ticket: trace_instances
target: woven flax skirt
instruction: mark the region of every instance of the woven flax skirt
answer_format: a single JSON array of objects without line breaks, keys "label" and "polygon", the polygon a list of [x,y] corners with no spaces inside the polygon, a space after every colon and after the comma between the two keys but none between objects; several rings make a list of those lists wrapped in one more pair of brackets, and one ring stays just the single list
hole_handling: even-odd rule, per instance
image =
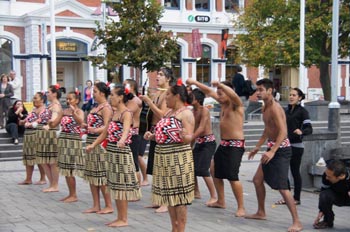
[{"label": "woven flax skirt", "polygon": [[36,131],[36,139],[35,143],[37,144],[36,149],[36,163],[39,164],[53,164],[57,162],[57,145],[58,141],[57,136],[57,130],[55,129],[46,130],[42,129],[42,126],[38,127]]},{"label": "woven flax skirt", "polygon": [[152,197],[153,204],[158,205],[175,206],[192,204],[191,203],[194,198],[194,188],[195,184],[194,167],[192,152],[190,145],[186,144],[158,144],[157,143],[155,153],[153,174]]},{"label": "woven flax skirt", "polygon": [[58,166],[60,170],[60,174],[64,176],[78,176],[83,177],[84,173],[85,161],[83,154],[82,145],[82,141],[79,134],[65,133],[61,131],[58,141]]},{"label": "woven flax skirt", "polygon": [[141,193],[139,183],[137,179],[132,152],[129,146],[125,146],[124,148],[118,148],[116,143],[108,143],[107,148],[107,185],[110,192],[113,198],[117,200],[139,200],[141,197]]},{"label": "woven flax skirt", "polygon": [[23,163],[24,165],[33,166],[35,163],[36,159],[35,155],[36,151],[37,138],[36,137],[36,130],[34,129],[26,128],[24,135],[23,144]]},{"label": "woven flax skirt", "polygon": [[[100,145],[97,145],[90,153],[86,153],[85,156],[85,162],[84,179],[93,185],[98,186],[106,185],[107,181],[106,174],[106,165],[105,158],[106,154],[104,150],[102,149]],[[89,134],[87,137],[86,145],[89,145],[93,143],[98,136]]]}]

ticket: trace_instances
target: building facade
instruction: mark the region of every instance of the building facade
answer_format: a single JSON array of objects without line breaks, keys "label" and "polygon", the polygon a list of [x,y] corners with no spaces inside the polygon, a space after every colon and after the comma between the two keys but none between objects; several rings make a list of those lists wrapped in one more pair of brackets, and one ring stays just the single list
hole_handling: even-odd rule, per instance
[{"label": "building facade", "polygon": [[[233,76],[236,50],[231,40],[240,32],[234,30],[232,26],[238,15],[238,9],[243,9],[247,2],[243,0],[158,0],[164,7],[164,14],[160,22],[163,30],[170,31],[176,36],[180,52],[176,60],[171,63],[177,77],[185,79],[191,77],[208,84],[214,80],[224,80]],[[0,73],[7,73],[12,69],[23,77],[22,99],[29,101],[37,91],[46,90],[50,84],[54,84],[51,73],[51,39],[50,0],[0,0],[0,66]],[[118,17],[108,4],[105,8],[101,6],[101,1],[89,0],[53,0],[54,4],[56,57],[56,81],[70,91],[77,87],[82,90],[87,80],[98,80],[106,81],[110,75],[107,71],[96,68],[85,57],[103,53],[103,47],[97,47],[94,32],[96,21],[103,22],[106,15],[113,17]],[[263,68],[247,67],[242,64],[244,77],[254,80],[270,76],[281,93],[283,100],[287,100],[289,88],[299,86],[298,70],[283,67],[277,68],[271,72],[267,72]],[[302,81],[306,83],[309,99],[313,100],[322,97],[317,68],[312,68],[307,71],[306,78]],[[122,73],[122,78],[135,78],[142,86],[149,76],[148,85],[155,85],[155,73],[140,73],[132,67],[123,66],[113,71]],[[349,67],[348,60],[339,66],[339,95],[350,100],[349,87]]]}]

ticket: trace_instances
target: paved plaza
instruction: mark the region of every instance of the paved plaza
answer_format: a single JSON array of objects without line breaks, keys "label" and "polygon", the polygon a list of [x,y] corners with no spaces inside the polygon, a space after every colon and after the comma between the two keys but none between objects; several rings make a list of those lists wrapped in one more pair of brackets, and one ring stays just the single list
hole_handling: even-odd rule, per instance
[{"label": "paved plaza", "polygon": [[[169,217],[167,213],[159,214],[154,213],[154,209],[146,208],[151,202],[151,186],[142,187],[143,197],[141,201],[129,203],[129,226],[122,228],[109,228],[103,224],[116,219],[116,213],[106,215],[86,214],[81,213],[92,205],[92,200],[88,184],[81,179],[77,177],[77,188],[79,201],[75,203],[63,203],[58,200],[68,195],[64,177],[60,177],[60,193],[41,193],[42,186],[31,185],[22,186],[16,184],[24,179],[25,171],[21,161],[0,162],[0,232],[25,232],[38,231],[42,232],[61,231],[77,232],[90,231],[150,231],[154,232],[171,230]],[[199,179],[202,199],[196,199],[188,209],[188,220],[186,231],[198,231],[202,232],[219,231],[235,231],[239,232],[266,231],[285,231],[291,223],[291,218],[286,206],[276,206],[272,203],[280,199],[279,193],[267,187],[266,205],[268,221],[249,220],[235,217],[234,212],[236,204],[228,182],[225,182],[225,190],[227,209],[220,209],[208,208],[204,204],[208,198],[208,192],[202,179]],[[251,181],[259,161],[249,161],[245,158],[242,163],[240,175],[244,190],[244,200],[247,213],[255,213],[257,204],[253,183]],[[318,195],[315,193],[302,191],[302,204],[297,208],[305,231],[317,231],[312,228],[312,224],[317,212]],[[323,231],[350,231],[350,207],[335,207],[336,220],[334,229]],[[33,181],[38,180],[38,172],[36,168]],[[101,198],[101,203],[105,202]]]}]

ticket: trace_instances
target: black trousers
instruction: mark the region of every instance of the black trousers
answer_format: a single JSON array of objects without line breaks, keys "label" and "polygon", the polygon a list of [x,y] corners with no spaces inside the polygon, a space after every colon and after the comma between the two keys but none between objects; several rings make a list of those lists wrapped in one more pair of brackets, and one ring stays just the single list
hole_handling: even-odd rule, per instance
[{"label": "black trousers", "polygon": [[319,197],[319,209],[324,215],[324,220],[328,225],[333,226],[334,218],[334,213],[332,209],[333,205],[340,206],[350,206],[350,198],[347,194],[347,196],[340,196],[337,194],[331,189],[325,189],[327,190],[322,190]]},{"label": "black trousers", "polygon": [[[300,172],[300,169],[302,157],[304,150],[304,148],[294,147],[292,147],[292,155],[290,163],[290,168],[291,172],[294,182],[294,200],[299,201],[300,201],[301,190],[302,186],[302,180]],[[290,190],[290,183],[288,180],[288,185]]]},{"label": "black trousers", "polygon": [[148,157],[146,173],[149,175],[153,175],[153,166],[154,162],[155,148],[157,143],[155,141],[151,140],[150,143]]}]

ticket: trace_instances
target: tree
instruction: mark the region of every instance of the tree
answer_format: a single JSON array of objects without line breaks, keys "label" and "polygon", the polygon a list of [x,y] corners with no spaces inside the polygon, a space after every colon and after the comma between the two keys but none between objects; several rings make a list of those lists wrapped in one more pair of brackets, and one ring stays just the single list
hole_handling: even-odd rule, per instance
[{"label": "tree", "polygon": [[[242,59],[247,63],[254,66],[263,66],[268,68],[272,68],[276,65],[281,64],[296,67],[299,65],[299,46],[300,38],[299,33],[300,13],[300,4],[298,0],[277,0],[273,1],[265,0],[252,0],[245,10],[239,17],[239,21],[234,25],[244,33],[237,35],[235,42],[241,52]],[[306,0],[306,7],[305,30],[305,65],[309,67],[314,64],[320,69],[320,81],[326,101],[331,99],[331,90],[329,74],[329,66],[331,59],[332,12],[332,0]],[[340,0],[339,41],[339,56],[345,57],[350,55],[350,11],[350,0]]]},{"label": "tree", "polygon": [[114,20],[109,17],[104,29],[98,22],[98,27],[95,33],[99,40],[99,45],[105,46],[107,54],[100,54],[96,57],[91,57],[93,64],[103,68],[113,69],[118,64],[131,66],[152,71],[158,70],[162,66],[176,57],[178,50],[176,39],[171,37],[171,32],[162,31],[159,20],[162,16],[163,10],[161,6],[154,0],[124,0],[119,3],[110,3],[114,10],[118,15],[118,20]]}]

